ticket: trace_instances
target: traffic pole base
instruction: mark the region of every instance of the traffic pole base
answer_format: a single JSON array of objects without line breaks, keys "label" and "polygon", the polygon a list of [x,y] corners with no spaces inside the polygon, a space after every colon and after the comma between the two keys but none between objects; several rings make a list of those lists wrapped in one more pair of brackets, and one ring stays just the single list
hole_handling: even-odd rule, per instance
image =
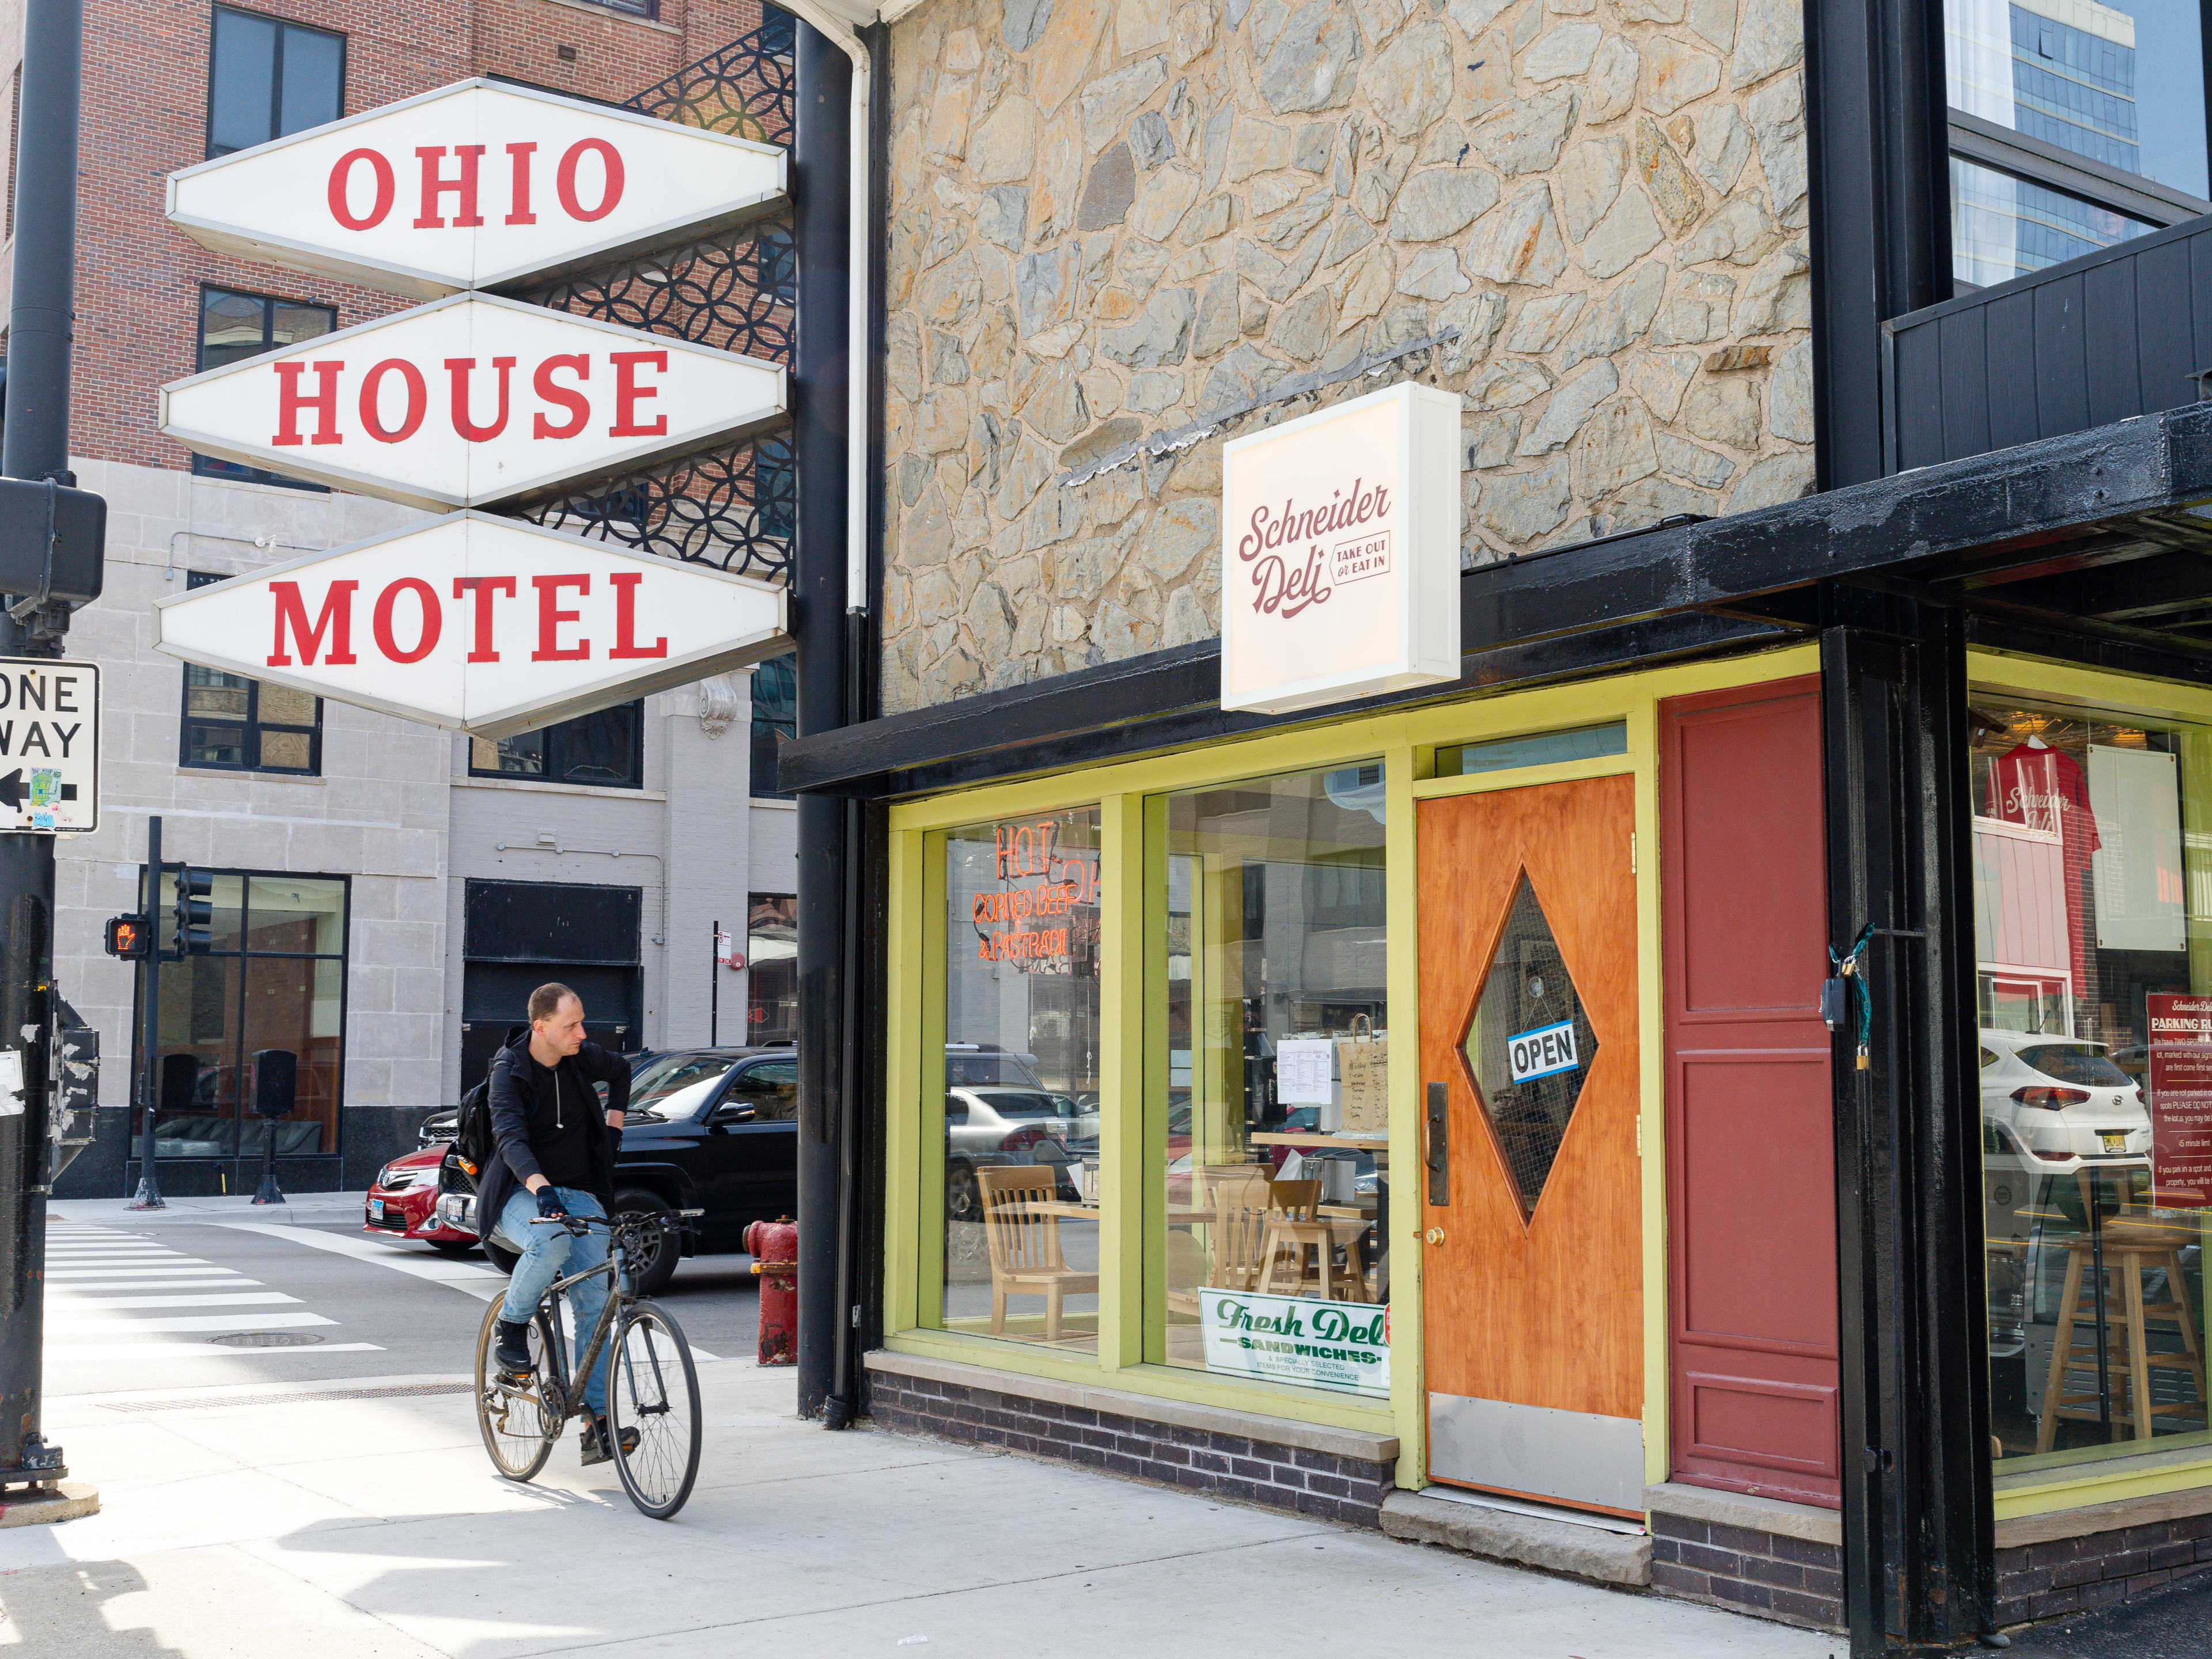
[{"label": "traffic pole base", "polygon": [[96,1488],[88,1482],[62,1481],[50,1486],[27,1488],[0,1502],[0,1528],[56,1523],[96,1514],[101,1507]]}]

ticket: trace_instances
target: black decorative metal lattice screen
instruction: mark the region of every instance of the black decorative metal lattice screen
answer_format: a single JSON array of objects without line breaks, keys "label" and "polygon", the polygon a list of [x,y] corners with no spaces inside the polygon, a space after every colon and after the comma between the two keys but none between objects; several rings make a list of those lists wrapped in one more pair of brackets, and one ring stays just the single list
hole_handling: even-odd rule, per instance
[{"label": "black decorative metal lattice screen", "polygon": [[[775,580],[787,579],[794,526],[794,481],[788,437],[778,433],[757,435],[619,477],[536,497],[507,509],[510,514],[548,527],[622,544],[658,555]],[[789,222],[780,217],[758,221],[682,244],[572,273],[514,295],[527,302],[788,365],[795,318],[795,261]],[[626,106],[657,118],[775,145],[789,145],[794,121],[792,20],[771,9],[762,27],[627,100]]]}]

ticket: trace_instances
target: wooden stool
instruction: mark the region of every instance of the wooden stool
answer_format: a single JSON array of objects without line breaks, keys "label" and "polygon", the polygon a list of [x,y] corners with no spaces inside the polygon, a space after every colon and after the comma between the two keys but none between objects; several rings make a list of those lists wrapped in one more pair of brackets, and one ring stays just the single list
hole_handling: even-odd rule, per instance
[{"label": "wooden stool", "polygon": [[[2124,1310],[2106,1353],[2106,1375],[2128,1380],[2127,1410],[2114,1406],[2108,1413],[2115,1434],[2124,1423],[2137,1440],[2153,1437],[2157,1416],[2206,1413],[2206,1370],[2182,1270],[2180,1251],[2200,1240],[2197,1231],[2123,1217],[2106,1224],[2101,1242],[2105,1275],[2119,1274],[2117,1297]],[[2060,1419],[2099,1422],[2100,1401],[2096,1391],[2068,1393],[2065,1385],[2069,1370],[2096,1369],[2097,1346],[2076,1344],[2085,1274],[2093,1271],[2096,1240],[2086,1232],[2067,1239],[2068,1262],[2037,1440],[2039,1454],[2052,1450]],[[2156,1370],[2185,1372],[2194,1379],[2196,1401],[2153,1405],[2150,1375]],[[2150,1316],[2175,1318],[2179,1327],[2185,1352],[2176,1354],[2152,1354],[2147,1346],[2146,1320]],[[2166,1271],[2168,1300],[2146,1304],[2142,1284],[2147,1271],[2162,1267]],[[2107,1301],[2116,1296],[2108,1283]]]}]

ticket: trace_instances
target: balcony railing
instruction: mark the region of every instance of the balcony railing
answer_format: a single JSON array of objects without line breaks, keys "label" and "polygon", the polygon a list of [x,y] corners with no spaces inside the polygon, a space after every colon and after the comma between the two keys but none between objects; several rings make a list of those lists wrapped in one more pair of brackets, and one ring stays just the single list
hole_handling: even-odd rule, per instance
[{"label": "balcony railing", "polygon": [[1885,325],[1886,453],[1893,473],[2094,428],[2197,402],[2212,362],[2212,219],[2201,217],[1900,317]]}]

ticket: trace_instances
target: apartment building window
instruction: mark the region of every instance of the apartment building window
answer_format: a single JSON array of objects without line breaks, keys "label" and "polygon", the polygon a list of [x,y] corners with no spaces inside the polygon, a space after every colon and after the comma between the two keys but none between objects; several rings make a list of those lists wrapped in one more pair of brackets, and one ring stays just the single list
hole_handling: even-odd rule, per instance
[{"label": "apartment building window", "polygon": [[471,738],[471,775],[621,788],[642,788],[643,704],[641,700],[507,738]]},{"label": "apartment building window", "polygon": [[[221,368],[334,331],[337,325],[335,307],[204,285],[200,291],[197,368],[201,372]],[[196,475],[321,491],[323,487],[220,459],[194,454],[192,470]]]},{"label": "apartment building window", "polygon": [[776,787],[776,764],[779,742],[796,735],[796,655],[789,653],[760,664],[751,674],[751,737],[750,794],[759,799],[790,799],[791,794]]},{"label": "apartment building window", "polygon": [[1945,0],[1954,280],[1961,290],[1990,285],[2209,212],[2203,3],[2194,0]]},{"label": "apartment building window", "polygon": [[225,7],[215,8],[209,82],[208,156],[212,159],[337,119],[343,114],[345,48],[344,35]]},{"label": "apartment building window", "polygon": [[[319,775],[322,703],[312,694],[193,665],[185,666],[180,763],[189,767],[307,775]],[[224,580],[219,574],[193,572],[187,574],[187,590]]]},{"label": "apartment building window", "polygon": [[660,13],[659,0],[588,0],[588,3],[619,15],[651,21],[659,21]]},{"label": "apartment building window", "polygon": [[795,52],[795,19],[792,15],[765,4],[762,9],[763,19],[758,35],[763,52],[770,56],[792,58]]}]

